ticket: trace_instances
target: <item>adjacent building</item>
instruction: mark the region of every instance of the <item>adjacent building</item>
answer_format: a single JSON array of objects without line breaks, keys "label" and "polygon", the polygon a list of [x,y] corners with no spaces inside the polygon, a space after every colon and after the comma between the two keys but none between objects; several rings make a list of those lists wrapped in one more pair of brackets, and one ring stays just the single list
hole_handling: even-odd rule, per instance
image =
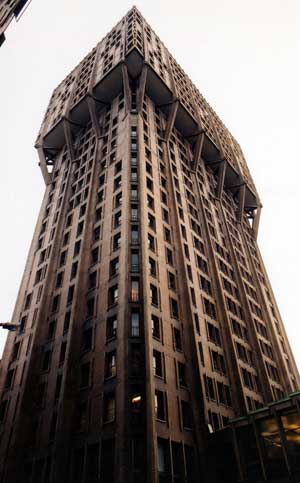
[{"label": "adjacent building", "polygon": [[5,32],[13,18],[18,19],[25,7],[31,0],[5,0],[1,2],[0,9],[0,47],[5,40]]},{"label": "adjacent building", "polygon": [[18,331],[9,335],[2,360],[0,414],[2,483],[104,482],[139,483],[213,481],[213,469],[208,456],[208,434],[227,428],[230,421],[283,397],[299,388],[299,376],[256,240],[258,230],[261,202],[239,145],[142,16],[135,6],[54,90],[39,133],[36,145],[46,189],[12,320],[19,324]]}]

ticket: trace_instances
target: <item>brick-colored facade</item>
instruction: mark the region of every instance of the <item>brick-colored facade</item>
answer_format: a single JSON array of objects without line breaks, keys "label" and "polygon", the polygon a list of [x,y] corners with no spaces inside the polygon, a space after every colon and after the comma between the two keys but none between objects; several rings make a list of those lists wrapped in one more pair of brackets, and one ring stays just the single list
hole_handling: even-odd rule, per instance
[{"label": "brick-colored facade", "polygon": [[227,426],[228,420],[248,412],[299,388],[299,376],[256,241],[261,204],[239,145],[137,10],[133,8],[54,91],[37,140],[41,171],[47,186],[12,321],[21,324],[18,331],[9,335],[3,356],[0,383],[2,397],[0,406],[2,482],[133,482],[186,482],[211,481],[205,462],[207,434]]}]

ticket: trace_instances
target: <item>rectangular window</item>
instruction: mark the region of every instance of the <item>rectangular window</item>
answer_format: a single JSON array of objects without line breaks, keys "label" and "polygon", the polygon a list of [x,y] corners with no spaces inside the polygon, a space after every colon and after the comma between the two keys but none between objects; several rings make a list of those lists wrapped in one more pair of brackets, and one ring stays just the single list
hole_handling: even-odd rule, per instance
[{"label": "rectangular window", "polygon": [[156,350],[153,350],[153,367],[154,375],[162,378],[163,376],[163,366],[162,353]]},{"label": "rectangular window", "polygon": [[152,305],[158,307],[159,303],[158,291],[157,287],[151,284],[150,285],[150,297]]},{"label": "rectangular window", "polygon": [[162,421],[166,421],[165,399],[165,395],[164,392],[157,390],[155,392],[155,400],[154,404],[155,410],[155,415],[157,419]]},{"label": "rectangular window", "polygon": [[186,373],[186,366],[185,364],[178,361],[177,363],[178,375],[178,379],[179,385],[185,387],[187,386]]},{"label": "rectangular window", "polygon": [[132,311],[131,316],[131,336],[134,337],[140,337],[140,315],[138,311]]},{"label": "rectangular window", "polygon": [[105,354],[105,377],[106,379],[111,378],[116,376],[116,352],[114,351],[110,352]]},{"label": "rectangular window", "polygon": [[153,315],[151,317],[152,332],[152,336],[157,339],[160,340],[161,336],[160,321],[160,320],[157,316]]},{"label": "rectangular window", "polygon": [[184,430],[185,429],[189,429],[188,430],[192,429],[193,425],[192,420],[193,422],[191,406],[189,402],[182,400],[181,403],[182,422]]},{"label": "rectangular window", "polygon": [[131,297],[131,302],[139,302],[139,280],[137,279],[131,279]]},{"label": "rectangular window", "polygon": [[118,285],[114,285],[114,286],[109,288],[108,293],[108,306],[116,304],[118,301]]},{"label": "rectangular window", "polygon": [[115,420],[115,398],[114,393],[106,393],[104,394],[103,407],[103,423],[107,423],[111,422]]},{"label": "rectangular window", "polygon": [[108,318],[106,324],[106,336],[107,340],[109,340],[116,337],[117,335],[117,316],[115,315]]},{"label": "rectangular window", "polygon": [[51,350],[48,350],[43,353],[42,366],[42,371],[46,371],[49,370],[51,362],[52,352]]}]

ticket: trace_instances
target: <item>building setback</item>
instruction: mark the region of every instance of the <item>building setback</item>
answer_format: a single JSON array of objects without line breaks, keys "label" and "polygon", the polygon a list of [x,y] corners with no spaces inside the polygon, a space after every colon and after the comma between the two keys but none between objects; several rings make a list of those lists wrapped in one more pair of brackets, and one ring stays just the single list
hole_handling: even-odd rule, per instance
[{"label": "building setback", "polygon": [[46,189],[12,320],[20,326],[8,338],[3,357],[0,384],[2,396],[0,406],[2,483],[108,482],[183,482],[210,481],[210,469],[206,463],[207,435],[227,427],[228,421],[299,389],[299,376],[256,241],[261,203],[239,145],[135,7],[134,7],[61,83],[53,92],[36,144]]},{"label": "building setback", "polygon": [[5,32],[13,18],[17,19],[24,9],[26,5],[30,0],[5,0],[1,2],[0,9],[0,47],[5,40]]}]

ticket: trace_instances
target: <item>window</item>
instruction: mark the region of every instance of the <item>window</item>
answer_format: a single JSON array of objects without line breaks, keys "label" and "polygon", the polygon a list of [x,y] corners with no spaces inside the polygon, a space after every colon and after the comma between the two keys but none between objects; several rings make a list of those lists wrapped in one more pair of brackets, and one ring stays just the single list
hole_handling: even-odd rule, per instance
[{"label": "window", "polygon": [[131,221],[135,222],[138,221],[138,206],[136,205],[131,205]]},{"label": "window", "polygon": [[164,421],[166,420],[165,401],[165,395],[162,391],[156,390],[155,393],[155,398],[154,402],[155,412],[156,418],[162,421]]},{"label": "window", "polygon": [[93,241],[96,241],[100,239],[101,231],[101,229],[99,225],[98,227],[94,228],[93,233]]},{"label": "window", "polygon": [[[73,256],[75,257],[79,254],[81,246],[81,240],[79,240],[75,243],[74,248],[74,252]],[[62,252],[65,253],[67,252]]]},{"label": "window", "polygon": [[112,260],[111,259],[110,266],[110,277],[116,276],[119,270],[119,258],[117,257]]},{"label": "window", "polygon": [[171,250],[167,248],[166,249],[166,260],[167,264],[171,265],[172,267],[173,265],[173,254]]},{"label": "window", "polygon": [[117,303],[118,301],[118,285],[116,285],[114,286],[109,288],[108,293],[108,304],[109,306]]},{"label": "window", "polygon": [[220,403],[226,405],[226,406],[230,406],[232,405],[231,400],[231,396],[229,387],[225,384],[221,383],[222,382],[217,381],[217,385],[218,397]]},{"label": "window", "polygon": [[77,237],[81,235],[83,231],[84,221],[81,221],[78,225],[77,229],[77,233],[76,235]]},{"label": "window", "polygon": [[42,371],[46,371],[49,370],[51,362],[52,351],[50,350],[48,350],[43,353],[42,366]]},{"label": "window", "polygon": [[71,312],[69,310],[67,313],[66,311],[64,322],[63,333],[66,334],[64,333],[68,332],[70,323],[71,316]]},{"label": "window", "polygon": [[171,242],[171,232],[168,228],[164,227],[164,237],[165,241],[169,242],[170,244]]},{"label": "window", "polygon": [[163,368],[162,353],[156,350],[153,350],[153,367],[154,375],[162,378],[163,376]]},{"label": "window", "polygon": [[153,229],[155,232],[156,228],[156,223],[155,218],[152,214],[148,213],[148,224],[149,228]]},{"label": "window", "polygon": [[131,198],[133,201],[137,201],[138,199],[138,187],[136,185],[132,185],[131,188]]},{"label": "window", "polygon": [[114,351],[110,352],[105,354],[105,376],[106,380],[108,378],[115,377],[116,375],[116,352]]},{"label": "window", "polygon": [[67,298],[67,305],[71,304],[73,300],[75,286],[73,285],[69,287]]},{"label": "window", "polygon": [[67,254],[67,250],[65,250],[61,253],[60,257],[60,261],[59,266],[63,266],[66,262]]},{"label": "window", "polygon": [[176,291],[176,285],[175,276],[172,272],[168,272],[168,276],[169,288],[175,291]]},{"label": "window", "polygon": [[159,304],[158,291],[157,287],[151,284],[150,285],[150,297],[152,305],[158,307]]},{"label": "window", "polygon": [[182,420],[183,428],[186,429],[192,429],[193,426],[192,421],[193,420],[192,416],[192,412],[191,407],[189,402],[182,400],[181,403]]},{"label": "window", "polygon": [[99,247],[94,248],[91,252],[91,265],[93,265],[97,263],[98,261],[99,251]]},{"label": "window", "polygon": [[139,270],[139,252],[136,250],[132,250],[131,255],[131,272],[138,272]]},{"label": "window", "polygon": [[121,245],[121,233],[118,233],[114,235],[113,240],[113,251],[115,251],[119,249]]},{"label": "window", "polygon": [[32,293],[28,293],[30,294],[27,294],[25,301],[25,305],[24,307],[25,311],[27,308],[28,310],[31,304],[32,297]]},{"label": "window", "polygon": [[14,361],[18,359],[20,350],[21,342],[16,342],[13,347],[11,358],[11,361]]},{"label": "window", "polygon": [[121,211],[117,212],[114,216],[114,228],[116,228],[120,226],[121,224]]},{"label": "window", "polygon": [[131,282],[131,302],[139,302],[139,280],[137,279],[132,279]]},{"label": "window", "polygon": [[47,338],[49,340],[53,339],[55,335],[56,325],[56,320],[52,320],[49,324]]},{"label": "window", "polygon": [[152,196],[148,195],[147,196],[147,205],[150,209],[154,210],[154,198]]},{"label": "window", "polygon": [[57,295],[53,298],[52,305],[52,313],[56,312],[58,310],[60,301],[60,296],[59,294]]},{"label": "window", "polygon": [[151,317],[152,332],[152,336],[155,338],[160,340],[161,336],[160,325],[160,320],[157,316],[153,315]]},{"label": "window", "polygon": [[94,313],[95,298],[91,298],[89,299],[88,299],[86,303],[87,311],[87,318],[93,317]]},{"label": "window", "polygon": [[3,422],[5,419],[6,414],[8,405],[9,400],[8,402],[8,400],[4,400],[1,402],[0,409],[0,422]]},{"label": "window", "polygon": [[204,378],[205,387],[206,393],[206,397],[209,399],[216,400],[216,394],[214,380],[210,377],[205,375]]},{"label": "window", "polygon": [[88,328],[82,332],[81,345],[81,347],[83,351],[87,351],[91,350],[92,346],[93,336],[93,330],[92,328]]},{"label": "window", "polygon": [[186,373],[186,366],[185,364],[178,361],[177,363],[178,373],[178,379],[179,385],[185,387],[187,386]]},{"label": "window", "polygon": [[89,362],[82,364],[80,368],[80,388],[84,388],[89,386],[90,380],[90,362]]},{"label": "window", "polygon": [[216,319],[216,313],[215,304],[204,297],[203,298],[204,312],[211,317],[215,319]]},{"label": "window", "polygon": [[59,365],[62,365],[64,363],[65,359],[67,343],[66,341],[63,341],[61,345],[60,356],[59,361]]},{"label": "window", "polygon": [[132,311],[131,314],[131,336],[134,337],[140,337],[140,315],[138,311]]},{"label": "window", "polygon": [[150,257],[149,258],[149,271],[151,276],[156,277],[156,264],[155,260]]},{"label": "window", "polygon": [[170,299],[170,307],[171,317],[178,319],[179,318],[179,314],[178,303],[175,299],[171,298]]},{"label": "window", "polygon": [[115,315],[108,318],[107,317],[106,326],[106,336],[107,340],[111,339],[116,337],[117,333],[117,316]]},{"label": "window", "polygon": [[13,384],[14,377],[15,373],[15,369],[10,369],[7,373],[5,383],[5,389],[9,389],[12,388]]},{"label": "window", "polygon": [[155,238],[150,234],[148,234],[148,248],[154,252],[155,252]]},{"label": "window", "polygon": [[114,393],[106,393],[104,394],[103,407],[103,421],[104,423],[108,423],[114,421],[115,417],[115,400]]},{"label": "window", "polygon": [[43,405],[45,401],[46,390],[47,386],[46,382],[41,382],[43,383],[39,383],[36,389],[36,402],[38,406],[43,406]]},{"label": "window", "polygon": [[120,175],[119,177],[117,177],[114,181],[114,191],[115,191],[120,188],[122,184],[122,179]]},{"label": "window", "polygon": [[131,244],[134,245],[138,245],[139,241],[139,235],[138,226],[133,225],[131,228]]},{"label": "window", "polygon": [[215,351],[211,350],[210,353],[211,353],[212,367],[213,370],[222,374],[226,374],[225,362],[224,357],[223,355]]},{"label": "window", "polygon": [[207,335],[209,340],[215,344],[219,346],[221,346],[221,341],[220,330],[215,326],[208,322],[207,323]]},{"label": "window", "polygon": [[182,346],[181,331],[178,329],[174,327],[173,328],[173,336],[174,346],[175,350],[182,351]]}]

